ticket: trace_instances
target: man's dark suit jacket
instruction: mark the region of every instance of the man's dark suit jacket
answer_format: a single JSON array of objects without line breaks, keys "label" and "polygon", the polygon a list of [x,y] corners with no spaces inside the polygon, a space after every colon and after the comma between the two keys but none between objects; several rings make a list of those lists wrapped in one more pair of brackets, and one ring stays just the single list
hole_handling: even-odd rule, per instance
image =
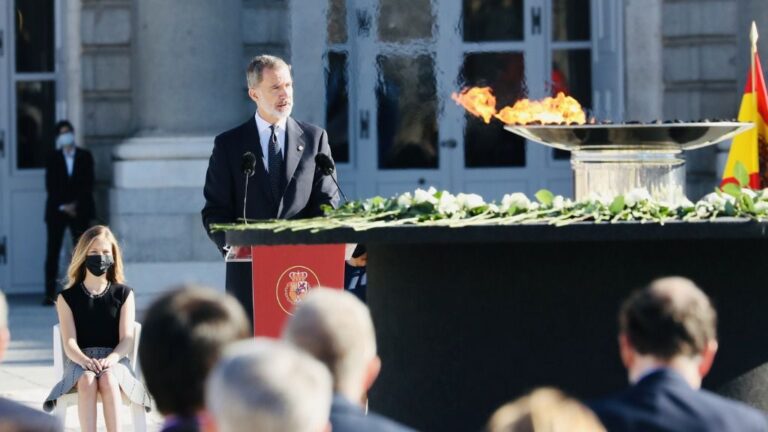
[{"label": "man's dark suit jacket", "polygon": [[[326,130],[313,125],[288,118],[286,124],[286,137],[284,145],[284,189],[281,199],[276,202],[271,193],[268,174],[262,162],[263,157],[255,118],[251,117],[248,121],[237,127],[221,134],[215,138],[213,151],[209,162],[204,190],[206,202],[202,212],[203,225],[211,238],[221,252],[225,245],[224,233],[211,233],[209,225],[219,223],[232,223],[243,217],[243,204],[245,193],[245,177],[241,169],[243,154],[250,151],[256,156],[255,174],[249,179],[246,218],[251,219],[289,219],[304,218],[322,215],[321,204],[337,205],[340,195],[331,177],[322,175],[315,167],[315,157],[319,152],[331,156]],[[249,263],[228,263],[226,289],[241,302],[252,321],[251,269]]]},{"label": "man's dark suit jacket", "polygon": [[90,221],[95,216],[95,207],[93,195],[94,177],[94,161],[92,155],[88,150],[77,148],[75,155],[72,175],[68,176],[64,154],[62,150],[55,151],[48,159],[45,176],[47,195],[45,221],[49,223],[67,218],[65,214],[59,210],[59,205],[76,202],[77,219],[86,222]]},{"label": "man's dark suit jacket", "polygon": [[650,374],[631,387],[615,396],[589,405],[598,416],[609,432],[633,431],[644,432],[669,432],[673,431],[708,432],[735,432],[768,431],[768,424],[763,413],[742,403],[727,399],[705,390],[694,390],[678,373],[668,369],[661,369]]},{"label": "man's dark suit jacket", "polygon": [[7,399],[0,398],[0,431],[6,432],[52,432],[61,431],[62,427],[56,418],[52,416]]},{"label": "man's dark suit jacket", "polygon": [[335,394],[332,402],[330,418],[333,432],[357,432],[361,431],[372,432],[413,432],[414,430],[379,415],[370,412],[366,415],[362,409],[339,394]]}]

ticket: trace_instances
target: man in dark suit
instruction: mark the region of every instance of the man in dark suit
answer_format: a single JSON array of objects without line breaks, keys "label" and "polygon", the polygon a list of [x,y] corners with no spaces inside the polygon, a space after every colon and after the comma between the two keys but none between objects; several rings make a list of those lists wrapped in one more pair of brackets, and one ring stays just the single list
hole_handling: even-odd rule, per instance
[{"label": "man in dark suit", "polygon": [[[209,163],[204,190],[206,202],[202,212],[203,223],[211,239],[222,253],[226,253],[224,233],[211,233],[210,224],[236,222],[238,218],[259,219],[289,219],[322,216],[321,206],[325,204],[335,206],[338,202],[338,191],[330,176],[325,176],[315,168],[315,157],[319,152],[331,157],[327,134],[321,127],[294,120],[290,115],[293,104],[293,90],[290,66],[281,59],[273,56],[262,55],[254,58],[247,69],[248,95],[257,105],[257,114],[241,125],[216,136]],[[253,318],[250,263],[228,263],[225,289],[240,301],[252,322]],[[250,152],[256,157],[255,172],[249,180],[247,199],[247,209],[243,209],[245,198],[245,175],[242,170],[243,154]]]},{"label": "man in dark suit", "polygon": [[45,175],[47,196],[45,215],[45,221],[47,225],[47,250],[45,268],[45,298],[42,304],[53,305],[57,289],[57,281],[59,261],[59,254],[61,250],[64,232],[68,227],[75,243],[87,228],[95,213],[93,194],[94,174],[94,161],[90,151],[75,146],[74,130],[70,122],[65,120],[57,123],[56,151],[51,154],[47,162]]},{"label": "man in dark suit", "polygon": [[628,371],[631,387],[618,395],[590,404],[592,408],[609,431],[640,431],[645,432],[666,431],[699,431],[703,432],[748,431],[768,431],[768,425],[763,413],[746,405],[700,389],[701,382],[712,366],[718,345],[716,338],[716,313],[707,296],[689,280],[678,276],[656,280],[648,287],[633,294],[624,304],[620,313],[620,330],[619,341],[621,358]]},{"label": "man in dark suit", "polygon": [[[0,431],[6,432],[53,432],[62,430],[61,426],[55,417],[49,415],[13,401],[0,397]],[[0,290],[0,361],[1,361],[10,342],[10,332],[8,328],[8,312],[7,303],[2,292]]]},{"label": "man in dark suit", "polygon": [[377,378],[381,368],[381,361],[376,352],[375,330],[368,308],[351,293],[344,291],[319,288],[311,291],[299,304],[287,324],[283,336],[286,340],[308,352],[325,364],[330,371],[333,379],[334,394],[330,418],[333,432],[405,432],[413,430],[379,415],[364,410],[366,394]]}]

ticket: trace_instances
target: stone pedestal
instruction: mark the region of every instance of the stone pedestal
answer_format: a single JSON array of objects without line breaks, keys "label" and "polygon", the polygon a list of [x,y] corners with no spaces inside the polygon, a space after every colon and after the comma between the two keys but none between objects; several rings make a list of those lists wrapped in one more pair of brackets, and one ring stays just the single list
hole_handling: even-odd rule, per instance
[{"label": "stone pedestal", "polygon": [[200,211],[204,203],[202,191],[214,135],[242,122],[245,79],[242,55],[241,1],[138,0],[133,3],[134,44],[132,65],[135,135],[113,148],[114,180],[110,195],[111,224],[123,245],[128,283],[136,288],[140,309],[157,294],[172,284],[183,282],[198,282],[224,289],[224,264],[215,247],[207,237],[201,222]]}]

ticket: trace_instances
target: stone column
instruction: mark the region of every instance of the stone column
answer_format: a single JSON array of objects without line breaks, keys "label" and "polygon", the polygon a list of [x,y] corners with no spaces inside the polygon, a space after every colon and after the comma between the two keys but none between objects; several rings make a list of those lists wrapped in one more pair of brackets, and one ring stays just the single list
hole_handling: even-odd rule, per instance
[{"label": "stone column", "polygon": [[134,135],[113,148],[114,178],[110,196],[111,223],[123,245],[127,279],[136,289],[142,306],[168,285],[186,281],[204,283],[224,289],[224,263],[206,234],[201,222],[200,211],[204,203],[202,192],[207,164],[215,135],[236,125],[248,116],[243,111],[246,83],[243,63],[242,0],[136,0],[133,4],[132,83]]}]

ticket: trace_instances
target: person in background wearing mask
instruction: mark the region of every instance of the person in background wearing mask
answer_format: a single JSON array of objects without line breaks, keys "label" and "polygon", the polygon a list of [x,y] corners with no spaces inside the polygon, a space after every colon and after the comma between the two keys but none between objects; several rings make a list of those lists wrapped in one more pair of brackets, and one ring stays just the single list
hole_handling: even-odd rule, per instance
[{"label": "person in background wearing mask", "polygon": [[94,172],[94,161],[90,151],[76,147],[73,125],[68,121],[64,120],[56,124],[57,137],[56,142],[56,150],[49,156],[46,168],[46,185],[47,197],[45,215],[45,221],[47,225],[47,250],[45,266],[45,292],[44,305],[54,305],[57,288],[59,258],[65,230],[69,228],[75,245],[80,236],[88,227],[95,214],[95,208],[93,196]]},{"label": "person in background wearing mask", "polygon": [[46,411],[53,411],[58,398],[76,388],[78,396],[78,415],[82,432],[96,431],[96,416],[97,396],[101,397],[104,421],[108,432],[119,431],[121,426],[120,409],[123,394],[134,403],[144,406],[148,412],[151,407],[150,397],[143,384],[133,376],[127,356],[134,346],[135,296],[131,288],[123,284],[124,278],[120,247],[111,231],[105,226],[97,225],[87,230],[80,238],[74,250],[67,274],[68,278],[66,287],[57,298],[56,307],[59,319],[63,348],[65,355],[63,376],[50,392],[43,406]]}]

